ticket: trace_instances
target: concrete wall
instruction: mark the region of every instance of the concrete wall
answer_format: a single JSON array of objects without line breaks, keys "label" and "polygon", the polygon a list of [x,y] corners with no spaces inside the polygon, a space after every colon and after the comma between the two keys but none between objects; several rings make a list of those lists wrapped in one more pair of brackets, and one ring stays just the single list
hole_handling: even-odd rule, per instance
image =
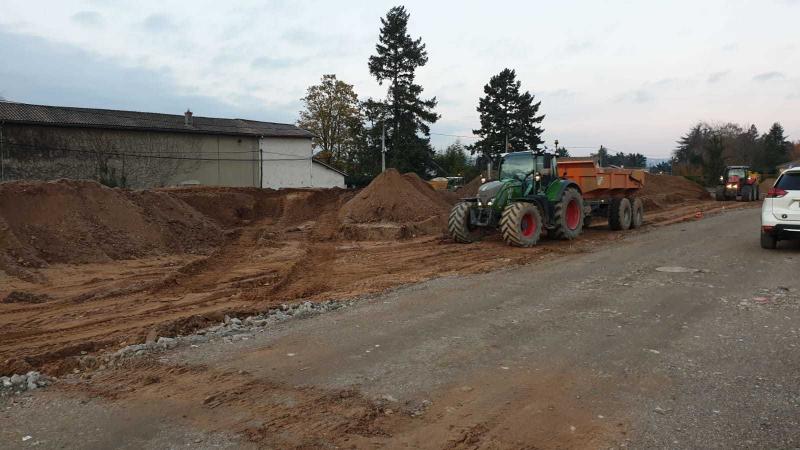
[{"label": "concrete wall", "polygon": [[225,136],[131,130],[112,130],[13,124],[5,123],[3,127],[3,169],[5,179],[39,179],[44,180],[61,178],[94,179],[110,185],[143,188],[179,185],[183,183],[229,186],[261,186],[259,140],[253,137]]},{"label": "concrete wall", "polygon": [[298,138],[263,138],[260,142],[262,157],[263,188],[308,187],[312,186],[312,139]]},{"label": "concrete wall", "polygon": [[345,187],[345,176],[320,164],[314,163],[312,165],[312,181],[311,186],[315,187],[328,188],[338,187],[343,188]]}]

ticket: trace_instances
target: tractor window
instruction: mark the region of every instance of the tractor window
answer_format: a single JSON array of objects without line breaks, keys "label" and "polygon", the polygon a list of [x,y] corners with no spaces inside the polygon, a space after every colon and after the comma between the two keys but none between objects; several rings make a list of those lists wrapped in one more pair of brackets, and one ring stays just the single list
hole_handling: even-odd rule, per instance
[{"label": "tractor window", "polygon": [[728,174],[728,178],[735,176],[737,176],[741,178],[746,178],[747,176],[746,170],[742,168],[736,168],[734,169],[729,169]]},{"label": "tractor window", "polygon": [[784,173],[778,180],[774,186],[788,191],[800,191],[800,173],[794,172]]},{"label": "tractor window", "polygon": [[500,179],[505,180],[512,179],[523,180],[534,170],[533,163],[533,156],[529,153],[521,153],[517,154],[509,154],[504,157],[500,170]]}]

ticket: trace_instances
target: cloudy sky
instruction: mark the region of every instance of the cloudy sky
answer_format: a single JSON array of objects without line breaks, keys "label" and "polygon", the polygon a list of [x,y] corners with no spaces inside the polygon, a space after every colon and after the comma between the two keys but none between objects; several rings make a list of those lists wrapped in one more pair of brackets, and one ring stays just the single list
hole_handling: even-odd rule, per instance
[{"label": "cloudy sky", "polygon": [[[430,62],[417,74],[426,96],[437,96],[442,119],[433,126],[435,146],[442,147],[457,139],[448,135],[469,136],[478,125],[477,100],[490,76],[506,67],[515,68],[524,86],[542,101],[546,141],[559,140],[579,154],[602,144],[616,151],[640,152],[652,157],[668,157],[676,139],[696,121],[754,123],[764,132],[774,121],[781,121],[791,139],[800,140],[800,0],[722,1],[465,1],[426,1],[404,1],[411,14],[410,33],[426,42]],[[97,0],[67,1],[0,0],[0,96],[19,102],[180,113],[189,107],[199,116],[237,117],[294,123],[306,88],[328,72],[354,85],[360,97],[382,97],[386,90],[368,75],[367,60],[374,51],[381,15],[398,2],[366,1],[129,1]]]}]

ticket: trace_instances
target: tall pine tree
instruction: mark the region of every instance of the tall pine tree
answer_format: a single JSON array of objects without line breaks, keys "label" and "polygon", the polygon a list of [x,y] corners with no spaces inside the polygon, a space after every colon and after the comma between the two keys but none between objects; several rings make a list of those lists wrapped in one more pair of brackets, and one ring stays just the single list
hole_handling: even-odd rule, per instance
[{"label": "tall pine tree", "polygon": [[375,55],[370,56],[368,65],[370,72],[380,84],[388,83],[388,94],[385,103],[385,119],[389,165],[403,171],[412,171],[424,176],[430,166],[434,152],[430,145],[430,124],[435,123],[440,116],[433,111],[437,104],[436,97],[425,100],[420,98],[423,90],[421,86],[415,83],[415,71],[426,64],[428,59],[425,47],[420,38],[412,39],[407,30],[410,15],[402,5],[390,9],[385,18],[380,19],[382,24]]},{"label": "tall pine tree", "polygon": [[763,160],[763,167],[765,171],[770,172],[774,171],[777,166],[789,160],[790,150],[790,144],[784,135],[784,129],[780,123],[774,123],[767,134],[762,137],[764,147]]},{"label": "tall pine tree", "polygon": [[493,159],[498,155],[511,150],[536,150],[543,141],[540,137],[544,130],[540,126],[545,115],[537,116],[541,101],[534,103],[534,96],[527,91],[521,93],[521,82],[517,80],[515,71],[507,68],[497,75],[493,76],[484,88],[485,96],[479,99],[478,111],[480,115],[481,129],[472,131],[482,138],[474,144],[474,148],[485,156]]}]

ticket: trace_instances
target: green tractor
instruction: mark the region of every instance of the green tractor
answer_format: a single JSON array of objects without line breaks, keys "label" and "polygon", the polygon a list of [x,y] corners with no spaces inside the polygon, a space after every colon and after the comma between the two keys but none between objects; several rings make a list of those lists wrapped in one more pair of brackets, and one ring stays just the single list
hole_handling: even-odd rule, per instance
[{"label": "green tractor", "polygon": [[448,229],[454,240],[463,244],[478,240],[489,230],[498,228],[507,244],[523,247],[536,245],[544,229],[551,238],[572,240],[579,236],[592,217],[607,218],[611,230],[625,230],[641,227],[644,222],[644,203],[638,195],[644,186],[645,174],[642,169],[609,168],[599,167],[595,158],[565,158],[558,162],[555,155],[541,152],[521,151],[503,155],[497,180],[484,183],[474,198],[466,198],[454,206],[449,216]]},{"label": "green tractor", "polygon": [[574,181],[558,176],[556,155],[539,152],[521,151],[503,155],[500,166],[498,180],[484,183],[479,189],[476,197],[464,199],[453,207],[449,216],[448,231],[456,242],[467,243],[479,240],[489,229],[499,229],[504,240],[511,245],[523,247],[533,247],[539,240],[543,230],[547,230],[548,235],[560,239],[573,239],[581,234],[587,214],[580,186]]}]

